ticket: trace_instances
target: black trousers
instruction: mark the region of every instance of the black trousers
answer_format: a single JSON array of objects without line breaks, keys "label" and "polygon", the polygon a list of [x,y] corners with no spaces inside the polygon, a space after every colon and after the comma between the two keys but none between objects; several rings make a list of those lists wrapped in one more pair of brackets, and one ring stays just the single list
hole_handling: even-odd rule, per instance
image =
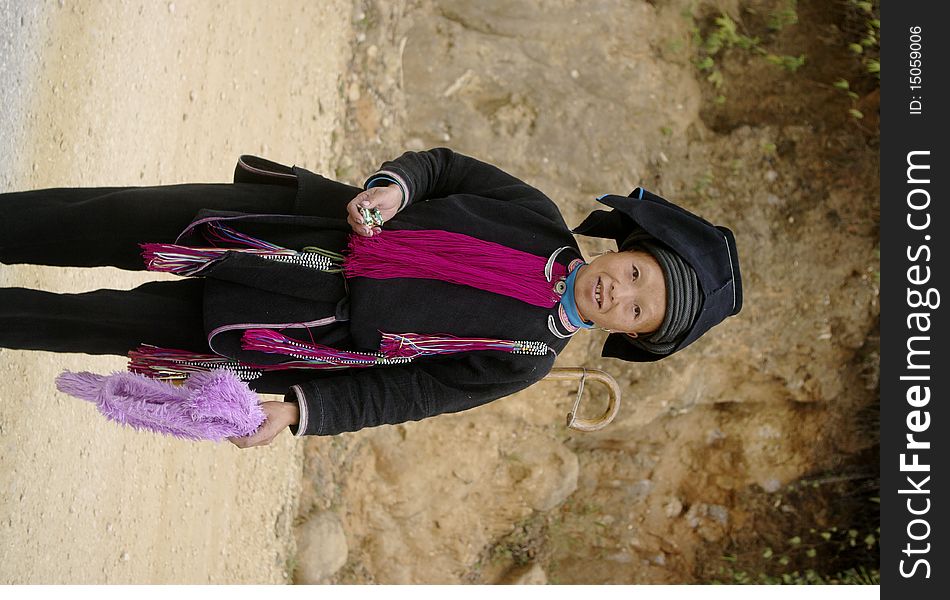
[{"label": "black trousers", "polygon": [[[51,189],[0,194],[0,263],[79,267],[112,266],[128,270],[144,270],[139,242],[172,242],[202,208],[266,214],[289,214],[293,209],[295,188],[252,184],[184,184],[167,186]],[[81,294],[58,294],[23,288],[0,288],[0,347],[59,352],[124,355],[142,343],[209,353],[202,317],[203,280],[184,278],[173,281],[150,282],[131,290],[102,289]]]}]

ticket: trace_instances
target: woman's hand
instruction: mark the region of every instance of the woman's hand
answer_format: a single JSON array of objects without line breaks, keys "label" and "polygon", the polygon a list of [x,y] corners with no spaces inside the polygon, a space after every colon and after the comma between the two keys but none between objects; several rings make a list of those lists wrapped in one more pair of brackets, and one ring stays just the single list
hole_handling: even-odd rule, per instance
[{"label": "woman's hand", "polygon": [[377,208],[380,212],[384,222],[394,217],[402,202],[402,190],[397,184],[392,184],[386,187],[374,187],[360,193],[347,204],[347,221],[351,226],[354,232],[363,236],[370,237],[380,232],[380,227],[372,227],[364,222],[359,209],[364,208],[370,209]]},{"label": "woman's hand", "polygon": [[227,439],[241,449],[270,444],[276,436],[288,426],[299,422],[299,408],[295,402],[269,401],[260,405],[265,415],[265,420],[255,433],[249,436],[243,437],[231,437]]}]

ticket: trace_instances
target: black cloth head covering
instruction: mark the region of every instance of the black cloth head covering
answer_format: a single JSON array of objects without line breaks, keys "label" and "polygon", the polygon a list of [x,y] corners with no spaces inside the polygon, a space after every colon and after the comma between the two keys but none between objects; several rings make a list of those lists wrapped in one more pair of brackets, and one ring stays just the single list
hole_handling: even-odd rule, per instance
[{"label": "black cloth head covering", "polygon": [[656,331],[650,334],[642,334],[630,339],[631,344],[655,354],[668,355],[688,333],[694,322],[701,305],[701,295],[697,278],[693,269],[676,253],[664,246],[642,229],[638,228],[635,232],[631,233],[620,246],[620,252],[635,249],[651,254],[660,266],[664,277],[666,293],[666,308],[664,318]]},{"label": "black cloth head covering", "polygon": [[[671,250],[691,268],[698,283],[698,306],[693,305],[690,312],[696,311],[691,326],[672,340],[672,348],[668,343],[650,348],[621,332],[609,335],[602,351],[602,356],[638,362],[656,361],[689,345],[727,317],[738,313],[742,305],[742,288],[737,250],[733,233],[727,227],[715,226],[694,214],[639,187],[626,197],[611,195],[602,196],[597,200],[614,210],[595,210],[572,232],[576,234],[615,240],[620,250],[634,233],[643,232],[660,244],[649,241],[655,247]],[[665,270],[664,261],[658,257],[658,261]],[[650,246],[631,240],[636,245]],[[671,274],[664,270],[667,279]],[[658,253],[650,251],[656,258]]]}]

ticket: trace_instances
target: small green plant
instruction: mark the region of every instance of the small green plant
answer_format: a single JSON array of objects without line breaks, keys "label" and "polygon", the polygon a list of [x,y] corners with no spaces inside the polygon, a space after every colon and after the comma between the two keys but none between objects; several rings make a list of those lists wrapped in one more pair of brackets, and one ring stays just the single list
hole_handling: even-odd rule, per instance
[{"label": "small green plant", "polygon": [[[796,56],[775,54],[767,51],[762,45],[762,40],[758,37],[750,36],[740,32],[738,23],[724,12],[714,19],[714,26],[704,38],[697,27],[693,27],[693,41],[698,50],[698,55],[694,63],[697,69],[706,75],[706,79],[718,90],[724,83],[724,77],[716,62],[716,58],[721,52],[734,48],[745,50],[791,72],[795,72],[805,64],[805,54],[800,54]],[[798,22],[797,11],[797,1],[789,0],[783,9],[769,16],[769,28],[776,32],[787,26]],[[716,97],[716,104],[722,104],[727,99],[721,94]]]},{"label": "small green plant", "polygon": [[793,73],[805,64],[805,54],[802,54],[796,57],[788,55],[777,55],[769,53],[765,55],[765,60],[770,63],[784,68]]},{"label": "small green plant", "polygon": [[790,25],[798,24],[797,4],[797,0],[786,0],[782,8],[768,15],[767,20],[767,24],[770,30],[779,31]]},{"label": "small green plant", "polygon": [[848,113],[853,119],[860,120],[864,118],[864,113],[856,107],[861,94],[853,90],[852,84],[856,84],[859,89],[867,90],[869,79],[878,87],[880,79],[880,0],[847,0],[845,22],[843,26],[843,33],[847,42],[847,48],[860,64],[857,82],[850,82],[842,77],[832,85],[847,94],[851,102]]},{"label": "small green plant", "polygon": [[[879,483],[872,473],[851,472],[831,473],[813,479],[803,479],[786,487],[782,492],[761,497],[762,505],[771,507],[773,523],[779,518],[783,525],[756,539],[762,543],[758,547],[749,540],[736,540],[726,548],[713,578],[715,583],[752,584],[858,584],[871,585],[880,583],[879,562],[879,510],[876,502]],[[800,518],[810,514],[817,518],[809,525]],[[786,507],[793,508],[792,512],[785,512]]]},{"label": "small green plant", "polygon": [[697,193],[705,193],[706,189],[714,183],[715,179],[711,172],[707,171],[707,172],[698,177],[693,187],[693,191]]}]

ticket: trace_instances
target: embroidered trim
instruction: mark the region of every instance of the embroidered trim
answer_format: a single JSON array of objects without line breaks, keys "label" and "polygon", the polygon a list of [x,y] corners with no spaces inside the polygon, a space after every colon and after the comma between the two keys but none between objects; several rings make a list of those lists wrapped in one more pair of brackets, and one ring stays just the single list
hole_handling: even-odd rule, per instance
[{"label": "embroidered trim", "polygon": [[409,187],[404,179],[396,172],[386,170],[382,170],[375,173],[370,179],[385,177],[391,178],[400,188],[403,194],[402,202],[397,210],[397,213],[402,211],[408,204],[410,200],[410,194]]},{"label": "embroidered trim", "polygon": [[286,329],[296,329],[325,326],[337,321],[336,316],[333,316],[305,322],[287,323],[242,323],[219,326],[211,331],[206,338],[210,349],[216,353],[223,356],[213,345],[213,339],[219,334],[228,331],[239,329],[275,329],[279,330]]},{"label": "embroidered trim", "polygon": [[723,236],[724,240],[729,258],[729,262],[731,275],[731,282],[733,286],[733,305],[732,309],[734,310],[736,305],[737,299],[736,287],[735,280],[735,271],[733,265],[732,259],[732,255],[728,240],[724,234]]},{"label": "embroidered trim", "polygon": [[559,338],[564,339],[572,337],[573,333],[569,334],[563,334],[557,330],[555,323],[554,316],[552,315],[548,315],[548,327],[552,334]]},{"label": "embroidered trim", "polygon": [[[558,330],[556,321],[553,315],[548,314],[548,328],[551,333],[557,337],[563,339],[572,337],[580,328],[573,326],[567,317],[563,304],[560,301],[557,306],[557,311],[559,319],[563,328],[567,333],[565,334]],[[548,260],[545,270],[545,275],[548,281],[551,281],[551,273],[553,269],[554,260],[562,251],[570,248],[569,245],[558,249],[552,253]],[[581,258],[576,258],[570,262],[567,268],[568,275],[569,274],[587,262]],[[561,297],[566,291],[566,286],[564,290],[557,292]]]},{"label": "embroidered trim", "polygon": [[544,271],[546,279],[549,283],[552,279],[553,266],[556,258],[562,251],[570,248],[570,246],[564,246],[554,251],[548,259]]},{"label": "embroidered trim", "polygon": [[175,244],[178,244],[180,239],[197,226],[210,222],[234,220],[255,217],[272,217],[276,215],[260,214],[241,214],[243,215],[229,216],[216,216],[206,217],[195,221],[190,224],[176,237]]},{"label": "embroidered trim", "polygon": [[242,349],[290,356],[304,361],[304,366],[315,369],[341,367],[350,367],[354,368],[407,363],[418,357],[454,354],[462,352],[491,350],[507,352],[514,354],[544,356],[550,349],[544,342],[520,340],[513,341],[484,338],[464,338],[447,335],[394,334],[382,332],[379,352],[345,351],[318,344],[309,344],[288,337],[276,331],[263,329],[245,330],[242,340]]},{"label": "embroidered trim", "polygon": [[566,330],[572,334],[579,330],[580,328],[575,326],[570,322],[563,304],[558,304],[558,315],[561,323],[565,330]]},{"label": "embroidered trim", "polygon": [[296,180],[298,176],[294,173],[284,173],[262,169],[251,165],[244,161],[244,156],[241,156],[238,161],[241,167],[246,170],[261,175],[275,177],[283,177]]},{"label": "embroidered trim", "polygon": [[304,395],[299,385],[295,385],[291,387],[294,391],[296,396],[299,409],[299,416],[297,433],[294,437],[303,437],[308,424],[308,418],[307,407]]}]

